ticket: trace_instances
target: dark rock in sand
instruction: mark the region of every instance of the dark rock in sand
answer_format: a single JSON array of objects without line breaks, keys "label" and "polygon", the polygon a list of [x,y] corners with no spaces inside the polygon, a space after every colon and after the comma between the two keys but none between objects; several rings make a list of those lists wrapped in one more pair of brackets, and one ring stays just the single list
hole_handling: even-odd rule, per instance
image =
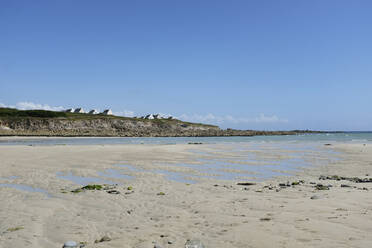
[{"label": "dark rock in sand", "polygon": [[260,221],[271,221],[272,219],[268,217],[263,217],[265,218],[260,218]]},{"label": "dark rock in sand", "polygon": [[116,190],[108,190],[107,193],[112,194],[120,194],[120,192]]},{"label": "dark rock in sand", "polygon": [[329,187],[321,184],[318,184],[314,187],[318,190],[329,190]]},{"label": "dark rock in sand", "polygon": [[95,243],[98,243],[111,241],[111,238],[106,235],[104,236],[100,239],[99,240],[95,240]]},{"label": "dark rock in sand", "polygon": [[315,200],[316,199],[320,199],[320,197],[316,195],[314,195],[310,197],[310,199]]},{"label": "dark rock in sand", "polygon": [[237,185],[248,186],[256,185],[256,183],[248,182],[244,182],[242,183],[237,183]]}]

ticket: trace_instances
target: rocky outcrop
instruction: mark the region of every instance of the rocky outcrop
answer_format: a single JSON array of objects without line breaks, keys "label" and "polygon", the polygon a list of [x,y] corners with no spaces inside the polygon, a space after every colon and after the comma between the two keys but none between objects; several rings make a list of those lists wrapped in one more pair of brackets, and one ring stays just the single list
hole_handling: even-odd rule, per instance
[{"label": "rocky outcrop", "polygon": [[175,119],[169,120],[147,120],[132,118],[125,118],[103,117],[97,118],[66,118],[62,117],[52,118],[23,117],[11,118],[0,118],[0,136],[12,136],[16,135],[21,136],[106,136],[129,137],[154,137],[207,136],[243,136],[266,135],[287,135],[301,133],[310,131],[276,131],[272,132],[266,131],[240,130],[235,130],[231,129],[223,130],[216,126],[183,122]]},{"label": "rocky outcrop", "polygon": [[103,118],[83,119],[57,118],[14,118],[0,119],[0,135],[21,135],[44,136],[135,136],[137,137],[146,136],[217,136],[221,130],[215,126],[195,124],[189,124],[175,120],[168,121],[128,119],[118,118]]}]

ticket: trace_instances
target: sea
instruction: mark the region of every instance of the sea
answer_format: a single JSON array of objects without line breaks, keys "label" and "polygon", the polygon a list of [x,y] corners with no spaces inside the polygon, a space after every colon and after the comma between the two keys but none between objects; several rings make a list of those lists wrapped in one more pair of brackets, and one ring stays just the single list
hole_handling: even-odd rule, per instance
[{"label": "sea", "polygon": [[198,143],[207,144],[230,143],[263,142],[284,142],[288,143],[317,142],[330,142],[368,143],[372,143],[372,132],[345,132],[341,133],[324,133],[310,134],[288,135],[258,136],[240,136],[218,137],[20,137],[14,138],[0,137],[0,145],[97,145],[132,144],[179,144]]}]

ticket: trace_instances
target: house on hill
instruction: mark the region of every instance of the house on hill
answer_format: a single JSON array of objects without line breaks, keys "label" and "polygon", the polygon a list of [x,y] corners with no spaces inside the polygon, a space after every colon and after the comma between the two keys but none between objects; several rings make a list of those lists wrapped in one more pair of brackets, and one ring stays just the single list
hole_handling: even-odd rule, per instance
[{"label": "house on hill", "polygon": [[79,108],[75,109],[74,113],[85,113],[85,112],[82,108]]},{"label": "house on hill", "polygon": [[106,115],[113,115],[112,111],[109,109],[104,110],[101,114]]},{"label": "house on hill", "polygon": [[63,112],[69,113],[73,113],[74,111],[74,109],[68,109]]},{"label": "house on hill", "polygon": [[96,110],[94,109],[92,110],[91,110],[87,113],[92,114],[96,114],[100,113]]}]

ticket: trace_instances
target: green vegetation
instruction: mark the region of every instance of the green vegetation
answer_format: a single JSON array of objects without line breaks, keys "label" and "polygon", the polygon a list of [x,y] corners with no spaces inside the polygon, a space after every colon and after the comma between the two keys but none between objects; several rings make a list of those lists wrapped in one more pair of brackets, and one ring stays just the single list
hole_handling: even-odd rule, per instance
[{"label": "green vegetation", "polygon": [[87,185],[80,188],[75,189],[70,192],[74,193],[78,193],[88,190],[102,190],[104,187],[101,185],[95,184],[91,184],[93,185]]},{"label": "green vegetation", "polygon": [[51,111],[41,110],[20,110],[9,108],[0,108],[0,117],[32,117],[47,118],[66,117],[66,113],[62,112]]},{"label": "green vegetation", "polygon": [[102,185],[98,185],[94,184],[92,185],[87,185],[81,188],[83,190],[102,190],[103,188],[103,186]]},{"label": "green vegetation", "polygon": [[187,126],[191,125],[195,126],[216,127],[216,126],[199,123],[195,123],[185,122],[175,119],[153,119],[153,120],[119,116],[99,114],[75,113],[69,113],[56,111],[38,110],[21,110],[10,108],[0,108],[0,118],[8,119],[31,118],[61,118],[75,120],[83,120],[106,119],[117,119],[137,121],[148,122],[152,122],[156,123],[160,125],[164,125],[176,123],[182,123],[182,125]]},{"label": "green vegetation", "polygon": [[16,227],[8,228],[7,231],[9,232],[13,232],[24,229],[24,227],[20,226]]},{"label": "green vegetation", "polygon": [[162,196],[166,194],[164,192],[160,192],[156,194]]}]

